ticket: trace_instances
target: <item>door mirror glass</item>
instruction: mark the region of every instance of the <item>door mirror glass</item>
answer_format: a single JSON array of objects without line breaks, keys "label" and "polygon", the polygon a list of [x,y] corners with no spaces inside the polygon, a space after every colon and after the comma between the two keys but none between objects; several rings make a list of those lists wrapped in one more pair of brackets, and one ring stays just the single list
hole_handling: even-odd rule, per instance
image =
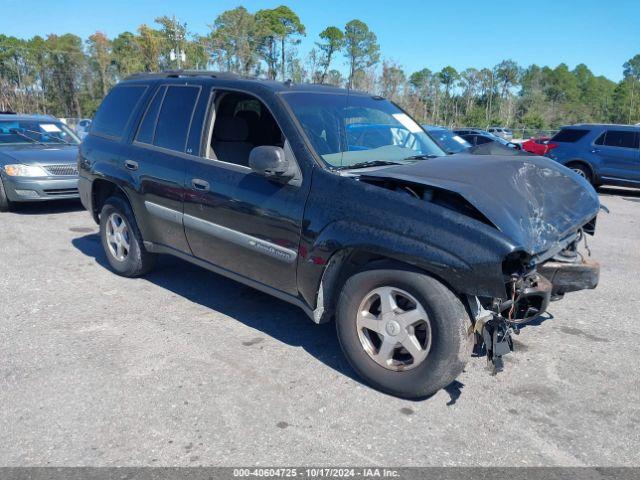
[{"label": "door mirror glass", "polygon": [[249,166],[254,172],[270,179],[281,180],[285,181],[291,179],[295,174],[294,170],[287,159],[283,148],[275,146],[266,145],[253,148],[250,153],[249,158]]}]

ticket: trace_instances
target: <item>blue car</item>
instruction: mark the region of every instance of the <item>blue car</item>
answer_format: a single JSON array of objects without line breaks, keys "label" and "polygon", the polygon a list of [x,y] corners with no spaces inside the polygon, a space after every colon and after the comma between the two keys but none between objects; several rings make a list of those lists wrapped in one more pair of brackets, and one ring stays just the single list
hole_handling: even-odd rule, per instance
[{"label": "blue car", "polygon": [[14,203],[79,198],[77,160],[79,139],[68,127],[54,117],[39,115],[0,114],[0,211],[8,211]]},{"label": "blue car", "polygon": [[472,147],[472,145],[454,132],[444,127],[424,124],[426,125],[420,125],[442,149],[449,154],[460,153],[467,150]]},{"label": "blue car", "polygon": [[640,187],[640,126],[604,124],[578,124],[564,127],[548,142],[549,149],[546,156],[566,166],[585,178],[595,186],[606,185],[612,185],[630,187]]}]

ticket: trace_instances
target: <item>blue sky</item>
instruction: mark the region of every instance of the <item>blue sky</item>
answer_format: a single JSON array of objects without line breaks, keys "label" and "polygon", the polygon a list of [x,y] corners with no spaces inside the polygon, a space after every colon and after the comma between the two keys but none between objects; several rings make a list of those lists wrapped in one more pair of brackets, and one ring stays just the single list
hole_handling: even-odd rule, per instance
[{"label": "blue sky", "polygon": [[[112,37],[125,30],[134,31],[141,22],[151,24],[156,16],[175,14],[195,33],[204,34],[217,15],[222,11],[242,4],[251,11],[286,4],[299,14],[309,33],[299,47],[301,53],[307,55],[322,28],[332,24],[341,27],[349,20],[358,18],[368,23],[378,37],[383,56],[397,62],[410,72],[426,67],[436,71],[449,64],[459,70],[469,67],[493,66],[503,59],[510,58],[525,66],[533,63],[554,66],[564,61],[572,68],[579,63],[586,63],[596,75],[604,75],[616,81],[622,78],[622,63],[640,52],[640,0],[566,0],[494,1],[344,0],[300,1],[226,0],[108,0],[100,2],[69,0],[44,1],[0,0],[0,33],[26,38],[38,34],[71,32],[85,38],[97,29]],[[343,67],[340,57],[338,67]]]}]

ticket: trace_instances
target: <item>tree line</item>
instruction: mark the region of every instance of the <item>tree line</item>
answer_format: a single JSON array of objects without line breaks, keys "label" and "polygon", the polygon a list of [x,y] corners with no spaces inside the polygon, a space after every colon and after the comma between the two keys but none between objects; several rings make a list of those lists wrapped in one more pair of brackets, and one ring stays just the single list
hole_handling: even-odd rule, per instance
[{"label": "tree line", "polygon": [[300,39],[308,33],[299,16],[289,7],[281,6],[251,13],[244,6],[224,11],[210,24],[207,35],[195,35],[175,17],[162,16],[155,19],[153,26],[143,24],[134,32],[123,32],[113,39],[98,31],[85,40],[73,34],[37,36],[27,40],[0,34],[0,110],[47,113],[62,117],[90,117],[111,87],[130,74],[171,69],[212,69],[265,78],[327,84],[367,91],[391,99],[420,121],[449,126],[477,126],[500,125],[523,128],[546,129],[577,122],[640,123],[640,53],[622,64],[623,78],[619,83],[595,74],[583,63],[571,69],[563,63],[555,67],[533,65],[522,67],[509,58],[492,67],[470,68],[459,71],[449,65],[438,72],[426,68],[410,73],[390,58],[383,58],[376,35],[365,22],[355,19],[342,26],[327,26],[318,36],[311,51],[304,55],[299,52]]}]

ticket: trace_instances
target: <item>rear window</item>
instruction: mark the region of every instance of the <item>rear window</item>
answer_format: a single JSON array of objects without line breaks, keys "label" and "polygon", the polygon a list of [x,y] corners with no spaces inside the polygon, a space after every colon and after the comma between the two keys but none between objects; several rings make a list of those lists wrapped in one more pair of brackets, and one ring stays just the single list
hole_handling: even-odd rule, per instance
[{"label": "rear window", "polygon": [[145,92],[147,86],[137,85],[127,85],[116,87],[107,95],[100,106],[92,123],[92,133],[96,133],[102,135],[115,138],[121,138],[123,134],[132,113]]},{"label": "rear window", "polygon": [[141,123],[136,136],[136,141],[149,144],[153,144],[153,140],[155,129],[155,127],[161,103],[163,99],[166,87],[161,87],[156,93],[146,112],[143,120]]},{"label": "rear window", "polygon": [[159,147],[165,148],[181,152],[185,150],[192,115],[200,92],[200,88],[195,86],[168,86],[158,116],[153,139],[153,144]]},{"label": "rear window", "polygon": [[554,142],[562,142],[571,143],[576,142],[584,137],[590,130],[578,129],[561,129],[551,140]]},{"label": "rear window", "polygon": [[601,145],[625,148],[638,148],[638,137],[635,132],[631,131],[610,130],[603,133],[594,144]]}]

